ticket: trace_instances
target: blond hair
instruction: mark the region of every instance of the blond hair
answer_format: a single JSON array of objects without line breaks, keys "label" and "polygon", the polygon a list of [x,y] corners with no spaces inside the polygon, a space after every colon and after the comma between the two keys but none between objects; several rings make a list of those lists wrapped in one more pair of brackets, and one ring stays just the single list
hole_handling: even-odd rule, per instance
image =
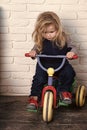
[{"label": "blond hair", "polygon": [[33,30],[32,36],[34,41],[37,46],[37,50],[40,51],[42,50],[43,44],[42,45],[44,38],[43,39],[42,34],[45,30],[48,25],[53,24],[55,27],[57,31],[57,34],[55,38],[54,39],[55,44],[59,47],[62,48],[65,46],[66,37],[65,32],[63,32],[61,23],[59,18],[54,12],[48,11],[46,12],[44,12],[39,15],[36,22],[34,32]]}]

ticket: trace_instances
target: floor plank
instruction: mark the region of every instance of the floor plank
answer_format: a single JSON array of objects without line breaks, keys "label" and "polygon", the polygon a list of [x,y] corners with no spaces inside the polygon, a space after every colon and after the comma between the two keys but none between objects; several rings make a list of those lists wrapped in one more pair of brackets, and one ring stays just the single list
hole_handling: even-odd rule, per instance
[{"label": "floor plank", "polygon": [[42,112],[40,109],[37,113],[29,112],[26,110],[27,100],[28,97],[24,97],[20,96],[21,97],[13,96],[15,97],[9,96],[1,96],[0,99],[0,130],[67,130],[87,130],[87,100],[84,107],[80,108],[77,108],[74,103],[71,106],[67,107],[59,107],[58,109],[54,110],[54,117],[52,121],[53,122],[48,123],[48,124],[43,121],[42,116]]}]

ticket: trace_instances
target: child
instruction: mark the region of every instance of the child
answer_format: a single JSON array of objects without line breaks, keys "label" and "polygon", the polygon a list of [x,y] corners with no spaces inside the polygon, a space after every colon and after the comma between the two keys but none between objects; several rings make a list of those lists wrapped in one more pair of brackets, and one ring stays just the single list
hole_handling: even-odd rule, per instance
[{"label": "child", "polygon": [[[53,12],[48,11],[40,14],[37,19],[34,31],[32,35],[32,36],[34,40],[35,44],[33,48],[29,53],[32,58],[35,58],[36,54],[56,55],[66,55],[68,59],[72,59],[73,55],[77,54],[76,53],[76,50],[74,46],[71,43],[65,33],[62,29],[62,25],[61,25],[59,17]],[[70,104],[72,101],[72,96],[70,92],[69,93],[70,88],[72,85],[74,79],[75,73],[75,72],[72,67],[69,63],[67,59],[64,66],[60,71],[61,72],[56,72],[55,75],[58,76],[58,92],[60,92],[60,97],[63,102]],[[27,107],[29,109],[33,109],[33,110],[37,109],[38,105],[38,102],[41,97],[41,92],[43,88],[44,84],[48,83],[47,82],[47,73],[41,69],[37,62],[36,69],[36,71],[32,81],[31,93],[29,97],[29,103]],[[41,59],[41,63],[46,67],[50,67],[49,66],[56,68],[56,66],[60,65],[61,60],[46,58],[48,59],[45,58]],[[61,82],[61,86],[60,84]]]}]

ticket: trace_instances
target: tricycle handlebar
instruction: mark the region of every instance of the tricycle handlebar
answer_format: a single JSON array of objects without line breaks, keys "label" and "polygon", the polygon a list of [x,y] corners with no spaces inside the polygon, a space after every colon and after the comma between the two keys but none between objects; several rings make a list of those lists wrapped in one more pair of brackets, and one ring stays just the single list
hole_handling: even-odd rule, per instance
[{"label": "tricycle handlebar", "polygon": [[[45,71],[47,71],[47,69],[41,64],[40,60],[41,56],[43,59],[44,57],[49,58],[59,58],[63,59],[60,65],[61,66],[57,66],[59,67],[54,70],[55,72],[60,70],[64,65],[65,61],[67,58],[65,55],[46,55],[40,54],[42,55],[36,55],[37,59],[37,61],[40,67]],[[78,57],[79,56],[75,55],[71,58],[73,59],[77,59]],[[27,57],[32,57],[28,54],[30,53],[25,53],[26,58]]]},{"label": "tricycle handlebar", "polygon": [[[56,58],[68,58],[64,55],[36,55],[36,57],[43,57]],[[75,55],[71,58],[73,59],[77,59],[78,57],[79,56]],[[27,57],[32,57],[28,54],[30,53],[25,53],[26,58]]]}]

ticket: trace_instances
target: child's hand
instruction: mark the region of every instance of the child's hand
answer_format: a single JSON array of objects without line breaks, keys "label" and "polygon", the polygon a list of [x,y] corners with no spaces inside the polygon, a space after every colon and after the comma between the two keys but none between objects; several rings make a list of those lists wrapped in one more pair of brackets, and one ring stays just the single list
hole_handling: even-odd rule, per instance
[{"label": "child's hand", "polygon": [[36,56],[36,51],[35,50],[31,50],[29,53],[29,54],[31,58],[35,58]]},{"label": "child's hand", "polygon": [[75,54],[74,52],[68,52],[66,55],[66,56],[68,59],[72,59]]}]

